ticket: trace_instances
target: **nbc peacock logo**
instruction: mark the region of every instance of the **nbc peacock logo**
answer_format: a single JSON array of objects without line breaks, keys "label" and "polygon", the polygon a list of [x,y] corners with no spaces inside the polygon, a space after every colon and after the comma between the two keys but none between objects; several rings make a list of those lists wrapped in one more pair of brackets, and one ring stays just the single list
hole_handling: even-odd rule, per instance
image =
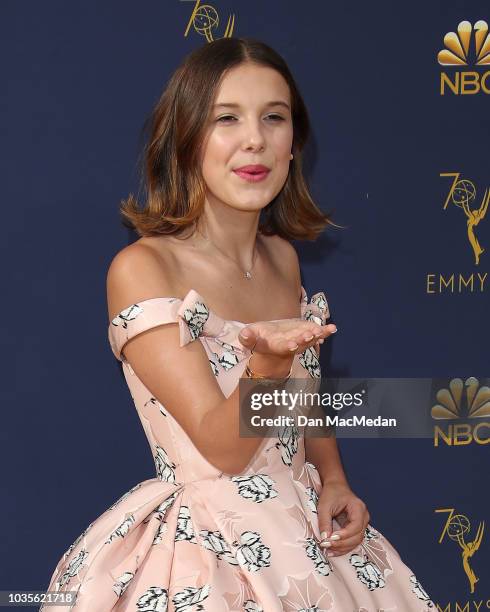
[{"label": "nbc peacock logo", "polygon": [[[457,67],[472,66],[481,67],[490,66],[490,37],[488,23],[483,20],[476,21],[473,25],[468,21],[464,20],[459,23],[456,32],[448,32],[444,37],[444,49],[439,51],[437,58],[439,65],[447,67]],[[448,92],[458,95],[465,95],[482,93],[490,94],[490,70],[483,72],[463,69],[449,72],[442,71],[440,75],[440,96]]]},{"label": "nbc peacock logo", "polygon": [[[472,443],[481,444],[486,444],[490,442],[490,421],[481,419],[488,419],[490,415],[490,387],[482,385],[476,377],[469,377],[464,381],[460,378],[454,378],[449,383],[448,388],[439,389],[436,394],[437,403],[432,406],[431,415],[434,420],[449,422],[434,426],[434,446],[439,447],[439,441],[449,446],[464,446]],[[474,423],[474,419],[478,419],[478,423]]]}]

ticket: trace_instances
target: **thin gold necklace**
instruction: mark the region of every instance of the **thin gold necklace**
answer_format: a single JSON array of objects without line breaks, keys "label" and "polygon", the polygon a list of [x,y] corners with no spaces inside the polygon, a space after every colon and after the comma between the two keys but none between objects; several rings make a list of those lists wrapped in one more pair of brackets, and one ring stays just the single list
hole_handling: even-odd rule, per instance
[{"label": "thin gold necklace", "polygon": [[257,247],[255,246],[253,258],[252,263],[250,270],[243,271],[243,270],[236,260],[224,252],[218,247],[208,238],[204,236],[200,230],[197,227],[196,230],[207,242],[209,242],[223,255],[234,262],[235,264],[240,270],[246,279],[248,280],[252,279],[252,271],[255,263],[257,252]]}]

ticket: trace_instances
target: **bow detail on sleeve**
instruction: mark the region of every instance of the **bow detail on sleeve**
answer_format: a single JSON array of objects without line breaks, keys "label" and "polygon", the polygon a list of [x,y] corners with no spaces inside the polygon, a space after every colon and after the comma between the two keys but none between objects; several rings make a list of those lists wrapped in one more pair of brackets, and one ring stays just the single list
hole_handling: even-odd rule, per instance
[{"label": "bow detail on sleeve", "polygon": [[238,338],[238,333],[245,325],[237,321],[225,320],[210,309],[201,295],[196,291],[191,289],[184,298],[177,312],[180,331],[180,346],[184,346],[190,342],[200,337],[205,341],[204,343],[208,353],[208,357],[216,376],[219,373],[219,369],[228,370],[250,356],[250,350],[242,345]]},{"label": "bow detail on sleeve", "polygon": [[[184,298],[177,310],[178,320],[180,331],[180,346],[184,346],[200,337],[204,340],[204,344],[215,375],[221,370],[229,370],[250,356],[250,349],[243,346],[238,337],[240,330],[247,325],[238,321],[224,319],[210,309],[202,295],[192,288]],[[302,287],[301,310],[301,318],[312,320],[321,325],[325,325],[330,314],[325,294],[321,292],[314,293],[309,303],[306,292]]]},{"label": "bow detail on sleeve", "polygon": [[306,292],[303,287],[302,293],[301,308],[301,316],[306,320],[311,320],[320,325],[326,325],[330,315],[329,307],[325,293],[322,291],[313,294],[309,302],[308,301]]},{"label": "bow detail on sleeve", "polygon": [[[308,301],[306,292],[303,287],[302,291],[301,312],[302,318],[308,321],[310,320],[322,326],[327,324],[327,320],[331,317],[325,293],[321,291],[313,294],[309,302]],[[316,351],[313,347],[309,347],[299,355],[299,361],[312,378],[321,378],[321,366]]]}]

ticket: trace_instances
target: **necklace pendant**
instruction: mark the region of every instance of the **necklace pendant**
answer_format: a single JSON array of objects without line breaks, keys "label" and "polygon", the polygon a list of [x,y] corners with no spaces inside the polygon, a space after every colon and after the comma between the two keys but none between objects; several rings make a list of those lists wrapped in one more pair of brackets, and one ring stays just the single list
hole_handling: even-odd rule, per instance
[{"label": "necklace pendant", "polygon": [[250,271],[246,271],[244,274],[246,279],[251,279],[252,277],[251,273]]}]

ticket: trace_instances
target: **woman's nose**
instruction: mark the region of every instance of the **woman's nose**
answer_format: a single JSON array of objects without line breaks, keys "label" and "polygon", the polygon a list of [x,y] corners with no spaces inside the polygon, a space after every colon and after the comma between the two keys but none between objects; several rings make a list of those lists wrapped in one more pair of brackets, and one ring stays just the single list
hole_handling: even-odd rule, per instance
[{"label": "woman's nose", "polygon": [[244,143],[246,148],[252,147],[255,148],[259,147],[263,147],[265,140],[262,127],[260,122],[254,121],[250,121],[245,124],[244,131],[245,136],[244,139]]}]

